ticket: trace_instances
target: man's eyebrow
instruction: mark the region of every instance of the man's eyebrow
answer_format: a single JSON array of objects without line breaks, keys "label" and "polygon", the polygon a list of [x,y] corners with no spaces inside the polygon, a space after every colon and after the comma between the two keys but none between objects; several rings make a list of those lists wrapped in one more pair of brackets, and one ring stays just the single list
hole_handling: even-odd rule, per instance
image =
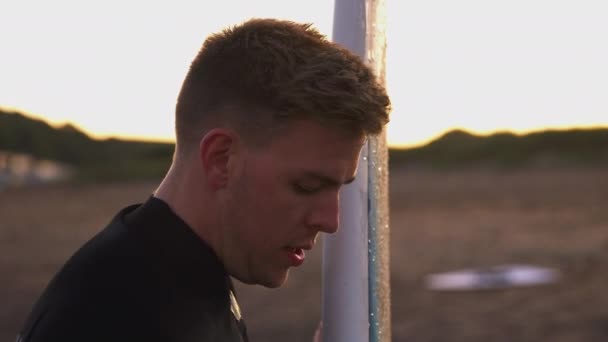
[{"label": "man's eyebrow", "polygon": [[343,182],[342,182],[331,177],[326,176],[315,172],[306,172],[305,177],[309,178],[313,178],[317,179],[323,183],[328,185],[335,186],[339,186],[348,184],[352,183],[355,179],[355,177],[350,178]]}]

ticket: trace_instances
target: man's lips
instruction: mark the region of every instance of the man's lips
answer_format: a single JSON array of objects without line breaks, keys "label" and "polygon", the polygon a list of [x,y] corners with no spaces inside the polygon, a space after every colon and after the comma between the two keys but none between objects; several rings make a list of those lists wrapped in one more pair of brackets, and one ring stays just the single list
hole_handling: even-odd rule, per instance
[{"label": "man's lips", "polygon": [[290,262],[292,266],[296,267],[301,265],[304,262],[305,258],[305,250],[309,250],[312,249],[313,245],[311,244],[304,244],[306,245],[293,246],[289,246],[284,248],[284,249],[287,253]]}]

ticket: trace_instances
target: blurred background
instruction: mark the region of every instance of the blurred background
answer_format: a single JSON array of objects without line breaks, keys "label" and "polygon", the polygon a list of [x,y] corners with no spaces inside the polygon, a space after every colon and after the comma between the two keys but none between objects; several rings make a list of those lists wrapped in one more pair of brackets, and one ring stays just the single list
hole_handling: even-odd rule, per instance
[{"label": "blurred background", "polygon": [[[387,85],[394,107],[389,127],[392,319],[393,341],[605,341],[608,337],[608,299],[602,292],[608,279],[604,271],[608,261],[608,69],[608,4],[602,1],[387,1]],[[32,305],[53,274],[80,245],[101,229],[121,207],[147,199],[169,166],[173,149],[173,106],[189,64],[207,35],[252,17],[273,17],[311,23],[331,38],[334,1],[287,2],[283,1],[175,1],[166,3],[57,0],[1,3],[0,49],[0,340],[12,341]],[[321,248],[316,249],[282,289],[273,290],[236,284],[252,341],[310,341],[321,316]],[[558,270],[560,279],[550,284],[521,287],[498,286],[470,291],[438,291],[428,288],[428,275],[463,269],[488,269],[502,264],[525,264]]]}]

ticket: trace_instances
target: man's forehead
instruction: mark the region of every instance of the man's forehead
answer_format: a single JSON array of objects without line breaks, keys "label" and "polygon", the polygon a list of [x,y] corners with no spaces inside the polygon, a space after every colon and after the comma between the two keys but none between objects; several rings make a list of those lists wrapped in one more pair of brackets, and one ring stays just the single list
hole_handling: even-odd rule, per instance
[{"label": "man's forehead", "polygon": [[353,130],[343,127],[335,125],[331,125],[312,119],[307,119],[304,118],[300,119],[295,119],[282,123],[278,129],[273,132],[278,138],[282,135],[286,138],[291,136],[303,134],[308,135],[312,134],[332,138],[355,141],[364,141],[367,139],[367,135],[357,130]]}]

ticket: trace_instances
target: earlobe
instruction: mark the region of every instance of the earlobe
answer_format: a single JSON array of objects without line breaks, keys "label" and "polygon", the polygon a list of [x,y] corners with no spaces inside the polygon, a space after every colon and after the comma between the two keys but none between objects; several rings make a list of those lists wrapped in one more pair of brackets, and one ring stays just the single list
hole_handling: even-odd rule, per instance
[{"label": "earlobe", "polygon": [[213,190],[217,190],[225,187],[228,182],[230,172],[229,167],[231,157],[234,152],[236,144],[238,140],[234,132],[226,129],[213,129],[206,134],[201,140],[199,147],[199,155],[203,170],[206,183]]}]

